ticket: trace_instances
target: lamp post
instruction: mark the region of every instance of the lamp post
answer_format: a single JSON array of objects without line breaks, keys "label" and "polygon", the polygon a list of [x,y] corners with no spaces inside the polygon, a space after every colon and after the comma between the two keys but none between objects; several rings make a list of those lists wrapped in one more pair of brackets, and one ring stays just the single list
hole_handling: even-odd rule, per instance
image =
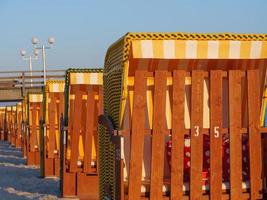
[{"label": "lamp post", "polygon": [[32,39],[32,43],[34,47],[34,49],[38,51],[40,48],[42,51],[42,58],[43,68],[43,72],[44,84],[46,84],[46,57],[45,50],[48,49],[52,48],[52,47],[55,42],[55,38],[53,37],[49,37],[48,40],[48,45],[44,45],[38,46],[36,45],[40,42],[39,41],[37,37],[33,37]]},{"label": "lamp post", "polygon": [[38,54],[39,54],[38,50],[34,50],[34,56],[31,56],[31,55],[27,57],[26,56],[26,52],[23,48],[20,52],[20,56],[21,55],[23,60],[25,60],[29,61],[29,69],[31,78],[30,80],[31,84],[30,84],[32,88],[32,60],[37,60],[38,58]]}]

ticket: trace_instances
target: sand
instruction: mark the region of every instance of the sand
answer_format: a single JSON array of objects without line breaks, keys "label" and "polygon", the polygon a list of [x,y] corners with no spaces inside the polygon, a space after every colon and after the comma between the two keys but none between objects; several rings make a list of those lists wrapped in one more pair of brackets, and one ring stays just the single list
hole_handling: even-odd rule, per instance
[{"label": "sand", "polygon": [[0,200],[26,200],[30,199],[37,200],[52,200],[59,199],[60,192],[59,187],[59,179],[46,179],[40,178],[40,170],[38,167],[30,166],[25,166],[26,159],[22,158],[22,154],[20,150],[10,146],[5,142],[0,141]]}]

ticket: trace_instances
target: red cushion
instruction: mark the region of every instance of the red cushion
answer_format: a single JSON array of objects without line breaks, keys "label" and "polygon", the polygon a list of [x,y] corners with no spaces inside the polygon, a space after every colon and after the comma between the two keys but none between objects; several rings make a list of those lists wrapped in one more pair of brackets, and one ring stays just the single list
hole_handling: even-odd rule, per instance
[{"label": "red cushion", "polygon": [[[209,184],[208,183],[209,178],[210,162],[210,140],[208,135],[203,135],[203,170],[202,174],[203,180],[203,185]],[[223,181],[229,181],[230,173],[229,175],[230,165],[230,158],[229,139],[227,135],[223,135],[223,151],[222,155],[223,169],[222,175],[223,177]],[[243,181],[248,180],[249,178],[249,150],[248,141],[247,137],[243,137],[242,142],[242,167]],[[187,182],[190,180],[190,156],[191,152],[190,145],[190,137],[185,135],[184,144],[184,181]],[[171,150],[172,142],[171,140],[166,143],[166,145],[167,159],[169,164],[169,168],[171,165]]]}]

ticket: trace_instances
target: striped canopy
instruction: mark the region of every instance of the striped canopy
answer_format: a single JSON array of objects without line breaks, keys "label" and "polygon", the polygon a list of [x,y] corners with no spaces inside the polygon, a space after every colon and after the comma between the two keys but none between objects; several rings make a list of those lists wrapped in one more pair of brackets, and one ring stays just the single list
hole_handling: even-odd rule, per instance
[{"label": "striped canopy", "polygon": [[72,72],[74,73],[70,73],[70,83],[71,85],[82,84],[98,85],[102,85],[103,81],[103,77],[102,73],[86,72]]},{"label": "striped canopy", "polygon": [[[70,108],[75,105],[74,104],[75,94],[70,88],[76,88],[75,90],[85,91],[86,90],[82,89],[84,85],[91,86],[98,88],[103,85],[103,70],[100,68],[71,68],[67,70],[66,75],[66,94],[65,103],[66,105],[65,110],[65,114],[66,120],[69,116],[71,118],[74,116],[68,111],[75,108]],[[79,140],[79,159],[83,160],[84,156],[84,139],[82,135],[80,135]],[[93,139],[92,144],[92,159],[96,160],[96,149],[95,144]],[[70,159],[71,154],[71,150],[70,145],[67,150],[66,159]],[[83,92],[82,98],[83,100],[87,100],[87,92]],[[99,100],[99,94],[94,93],[94,96],[95,100]],[[69,123],[68,119],[65,122]],[[67,123],[66,126],[68,125]]]},{"label": "striped canopy", "polygon": [[43,101],[43,94],[29,94],[29,95],[28,99],[29,97],[29,102],[32,103],[38,103]]},{"label": "striped canopy", "polygon": [[17,109],[17,107],[16,106],[12,106],[12,111],[16,111]]},{"label": "striped canopy", "polygon": [[65,84],[65,82],[63,81],[58,80],[54,80],[52,81],[50,80],[46,82],[46,88],[47,92],[64,92]]},{"label": "striped canopy", "polygon": [[113,95],[119,96],[120,100],[109,102],[104,99],[106,114],[110,115],[118,128],[120,127],[121,113],[125,106],[125,101],[128,95],[127,88],[131,84],[134,74],[137,69],[146,70],[153,72],[156,70],[167,70],[171,72],[178,69],[189,71],[198,69],[203,70],[210,70],[219,69],[223,70],[240,69],[244,70],[249,69],[259,69],[260,73],[260,88],[261,94],[263,93],[267,63],[267,35],[263,34],[231,34],[227,33],[213,34],[197,34],[175,33],[128,33],[112,45],[108,50],[106,55],[104,73],[104,78],[106,83],[104,87],[105,95],[107,99],[112,98]]},{"label": "striped canopy", "polygon": [[18,102],[16,105],[17,109],[18,112],[22,111],[22,102]]},{"label": "striped canopy", "polygon": [[133,40],[132,43],[132,58],[142,58],[165,59],[258,59],[267,58],[267,41],[261,41],[257,40],[253,41],[246,41],[230,40],[228,41],[222,40],[162,40]]},{"label": "striped canopy", "polygon": [[[16,105],[17,111],[18,112],[22,112],[22,102],[18,102]],[[18,117],[18,116],[17,115],[17,117]]]},{"label": "striped canopy", "polygon": [[[135,69],[147,69],[151,71],[158,69],[167,69],[172,72],[175,69],[184,69],[190,71],[193,69],[201,69],[205,70],[214,69],[240,69],[263,68],[262,65],[267,65],[266,61],[267,55],[267,35],[251,35],[229,34],[170,34],[130,34],[126,35],[124,41],[124,68],[125,76],[129,74],[132,75]],[[110,48],[110,53],[111,55],[112,48]]]}]

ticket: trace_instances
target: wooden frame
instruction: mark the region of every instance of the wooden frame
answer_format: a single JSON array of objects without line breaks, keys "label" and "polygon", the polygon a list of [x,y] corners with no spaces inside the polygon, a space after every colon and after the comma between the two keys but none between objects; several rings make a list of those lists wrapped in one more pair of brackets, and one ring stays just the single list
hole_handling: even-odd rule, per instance
[{"label": "wooden frame", "polygon": [[11,130],[12,132],[12,108],[11,106],[7,106],[6,109],[6,114],[5,118],[6,126],[5,133],[5,137],[4,137],[7,142],[11,144],[12,137],[11,132],[12,134]]},{"label": "wooden frame", "polygon": [[[131,130],[115,131],[111,122],[106,116],[100,116],[99,121],[107,130],[107,134],[117,153],[115,158],[116,190],[116,199],[160,199],[164,198],[179,199],[200,199],[204,198],[219,199],[225,198],[238,199],[262,199],[264,190],[262,177],[261,137],[261,131],[259,126],[260,104],[259,75],[259,70],[249,70],[245,71],[237,70],[224,71],[220,70],[213,70],[209,72],[200,70],[194,70],[190,73],[182,70],[177,70],[172,73],[159,69],[155,74],[137,70],[134,78],[136,83],[133,89],[134,94],[132,107]],[[225,184],[222,179],[222,134],[228,134],[230,139],[230,186],[225,188]],[[210,183],[204,190],[202,185],[203,147],[203,135],[210,135]],[[242,180],[242,134],[249,137],[249,146],[254,147],[249,149],[249,162],[250,174],[249,185]],[[191,138],[191,157],[190,180],[188,187],[183,178],[183,160],[184,138],[188,134]],[[146,129],[147,113],[147,78],[154,75],[153,97],[153,120],[152,129]],[[191,76],[191,100],[190,129],[185,129],[184,114],[186,100],[184,95],[186,92],[185,79]],[[210,110],[210,128],[203,128],[203,101],[205,94],[204,86],[205,80],[209,82],[208,94],[210,98],[208,102]],[[164,146],[165,142],[168,137],[172,138],[172,149],[170,174],[166,176],[165,158],[166,158]],[[172,129],[168,130],[166,120],[166,103],[170,99],[172,110]],[[144,169],[142,165],[151,169],[149,179],[143,179]],[[229,103],[229,112],[225,111],[223,95],[227,94]],[[224,115],[229,115],[229,125],[222,124]],[[107,189],[105,196],[110,199],[112,190]],[[242,119],[243,115],[248,115],[248,123],[244,123]],[[166,80],[172,76],[172,85],[168,86]],[[144,155],[148,148],[152,148],[150,156]],[[152,138],[150,146],[146,141],[147,136]],[[247,101],[246,109],[241,109],[244,101]],[[228,87],[224,88],[222,83],[227,80]],[[241,81],[246,81],[245,87],[241,87]],[[166,96],[168,90],[171,95],[167,100]],[[245,91],[245,96],[240,95]],[[149,157],[150,162],[145,161]],[[127,177],[124,175],[127,170]],[[106,188],[110,188],[107,183]]]},{"label": "wooden frame", "polygon": [[20,102],[16,104],[16,115],[15,132],[15,147],[17,148],[21,148],[22,134],[22,122],[23,118],[22,114],[23,116],[22,109],[22,103]]},{"label": "wooden frame", "polygon": [[0,140],[3,141],[4,141],[4,137],[5,123],[5,107],[0,107]]},{"label": "wooden frame", "polygon": [[99,69],[89,69],[79,70],[71,69],[66,72],[67,79],[65,93],[66,93],[65,106],[65,128],[62,129],[62,149],[61,160],[62,158],[61,167],[62,171],[61,188],[62,196],[67,197],[76,196],[82,199],[89,200],[94,200],[98,199],[98,151],[97,116],[102,113],[102,71]]},{"label": "wooden frame", "polygon": [[42,105],[43,98],[43,94],[41,93],[28,93],[28,117],[27,138],[27,148],[26,146],[27,152],[27,165],[34,165],[39,166],[40,164],[40,120],[42,120],[43,112],[43,103]]},{"label": "wooden frame", "polygon": [[27,156],[27,134],[28,130],[27,132],[28,127],[27,123],[28,121],[27,116],[28,116],[27,112],[28,108],[27,110],[28,105],[27,98],[24,98],[22,102],[22,121],[21,125],[22,135],[21,139],[22,153],[23,157],[26,158]]},{"label": "wooden frame", "polygon": [[11,106],[11,134],[10,132],[11,136],[11,145],[15,146],[16,142],[16,111],[17,113],[16,108],[16,106]]},{"label": "wooden frame", "polygon": [[59,177],[60,173],[60,120],[63,115],[64,111],[64,81],[47,81],[44,95],[45,97],[44,103],[45,105],[44,118],[43,116],[44,122],[42,126],[41,143],[41,177],[48,177],[55,176]]}]

